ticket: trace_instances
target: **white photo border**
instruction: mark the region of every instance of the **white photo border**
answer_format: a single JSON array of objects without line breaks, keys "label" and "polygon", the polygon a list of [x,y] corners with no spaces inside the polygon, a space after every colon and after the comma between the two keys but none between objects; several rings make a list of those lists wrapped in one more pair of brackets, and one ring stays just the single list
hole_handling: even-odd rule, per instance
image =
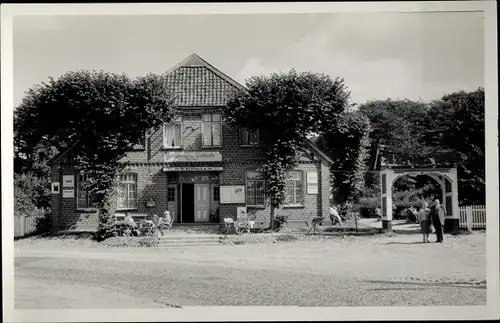
[{"label": "white photo border", "polygon": [[[498,142],[496,122],[498,115],[498,100],[496,28],[497,22],[495,1],[474,1],[418,2],[408,1],[403,2],[297,3],[265,3],[153,4],[81,4],[1,5],[1,58],[2,174],[2,215],[3,298],[4,320],[10,322],[90,322],[107,321],[111,322],[128,321],[200,321],[307,320],[402,320],[411,319],[456,320],[499,319],[499,298],[498,171]],[[261,14],[308,13],[432,12],[438,11],[484,11],[485,51],[485,83],[486,103],[485,122],[486,141],[487,247],[487,306],[435,307],[340,307],[331,308],[277,307],[187,307],[180,309],[155,309],[75,310],[14,310],[14,279],[13,217],[8,215],[13,213],[13,156],[13,94],[13,17],[17,15],[154,15],[207,14]]]}]

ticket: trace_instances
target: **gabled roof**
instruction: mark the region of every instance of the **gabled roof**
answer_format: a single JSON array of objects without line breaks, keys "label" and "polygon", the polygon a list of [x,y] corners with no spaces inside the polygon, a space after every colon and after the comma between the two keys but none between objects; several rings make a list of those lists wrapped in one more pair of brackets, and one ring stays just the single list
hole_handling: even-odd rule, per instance
[{"label": "gabled roof", "polygon": [[306,139],[306,140],[305,144],[310,148],[322,159],[328,163],[329,165],[333,164],[333,160],[320,150],[310,139]]},{"label": "gabled roof", "polygon": [[180,107],[206,107],[225,106],[231,95],[236,91],[246,90],[243,86],[238,83],[214,67],[199,56],[194,53],[170,69],[164,74],[166,82],[176,99],[176,104]]},{"label": "gabled roof", "polygon": [[396,147],[381,145],[377,147],[376,157],[374,164],[374,169],[389,168],[443,168],[456,167],[456,166],[460,159],[459,154],[453,150],[440,147],[422,147],[420,150],[410,151]]},{"label": "gabled roof", "polygon": [[57,154],[53,157],[47,162],[47,165],[51,166],[58,163],[59,161],[71,151],[72,151],[74,147],[79,143],[77,142],[67,147],[59,153]]}]

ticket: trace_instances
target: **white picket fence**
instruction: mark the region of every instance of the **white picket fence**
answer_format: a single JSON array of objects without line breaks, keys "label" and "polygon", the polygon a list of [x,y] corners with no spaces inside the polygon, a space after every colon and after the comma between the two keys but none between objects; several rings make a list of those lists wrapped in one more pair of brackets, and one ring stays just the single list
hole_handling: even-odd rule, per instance
[{"label": "white picket fence", "polygon": [[472,205],[470,206],[463,206],[459,208],[460,223],[459,221],[460,228],[465,228],[471,231],[474,229],[486,229],[486,207],[483,205]]}]

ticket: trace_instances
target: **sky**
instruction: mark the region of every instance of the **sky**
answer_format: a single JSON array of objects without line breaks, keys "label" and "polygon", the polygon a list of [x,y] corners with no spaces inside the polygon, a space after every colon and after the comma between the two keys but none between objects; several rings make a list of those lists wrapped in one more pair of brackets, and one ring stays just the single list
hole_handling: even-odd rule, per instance
[{"label": "sky", "polygon": [[350,90],[352,101],[359,104],[370,100],[405,99],[430,101],[455,91],[476,89],[484,84],[484,37],[483,14],[479,12],[442,12],[438,13],[359,13],[293,14],[113,16],[15,16],[14,21],[14,105],[17,106],[28,89],[52,77],[56,78],[71,70],[85,69],[127,74],[132,77],[153,73],[163,73],[192,53],[196,53],[227,75],[244,85],[246,79],[252,76],[290,70],[319,72],[343,79]]}]

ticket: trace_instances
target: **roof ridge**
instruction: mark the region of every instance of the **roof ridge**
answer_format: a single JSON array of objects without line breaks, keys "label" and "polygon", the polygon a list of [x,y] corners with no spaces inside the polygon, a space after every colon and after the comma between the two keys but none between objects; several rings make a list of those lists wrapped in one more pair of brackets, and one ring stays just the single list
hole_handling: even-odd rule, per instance
[{"label": "roof ridge", "polygon": [[[195,53],[193,53],[187,57],[164,73],[165,76],[172,74],[177,70],[182,67],[205,67],[228,83],[241,90],[246,91],[246,88],[224,73],[219,70]],[[185,65],[189,62],[194,60],[200,62],[200,65]]]}]

